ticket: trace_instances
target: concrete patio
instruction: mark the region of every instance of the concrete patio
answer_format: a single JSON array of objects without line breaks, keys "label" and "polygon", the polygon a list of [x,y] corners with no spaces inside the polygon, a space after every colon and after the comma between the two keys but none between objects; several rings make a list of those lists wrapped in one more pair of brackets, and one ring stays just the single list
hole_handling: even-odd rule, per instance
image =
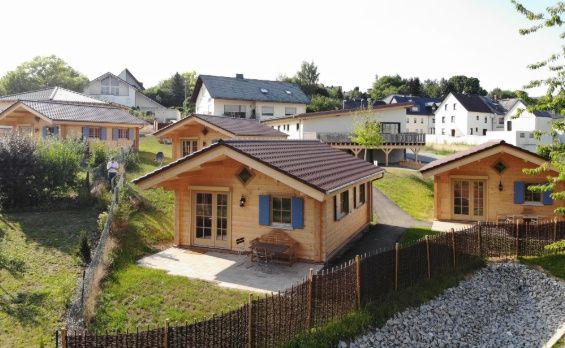
[{"label": "concrete patio", "polygon": [[259,292],[274,292],[285,289],[305,279],[310,269],[319,270],[324,265],[296,262],[290,267],[285,264],[273,263],[266,265],[251,262],[249,256],[211,251],[198,251],[173,247],[141,259],[137,263],[142,266],[166,271],[172,275],[185,276],[192,279],[197,279],[214,282],[223,287]]}]

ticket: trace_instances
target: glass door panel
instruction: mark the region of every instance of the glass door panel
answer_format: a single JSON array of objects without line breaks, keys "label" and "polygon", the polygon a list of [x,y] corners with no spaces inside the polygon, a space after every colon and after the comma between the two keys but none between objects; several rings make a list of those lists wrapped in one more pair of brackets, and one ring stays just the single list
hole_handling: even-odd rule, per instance
[{"label": "glass door panel", "polygon": [[455,180],[454,183],[454,194],[453,211],[455,215],[469,216],[469,181]]},{"label": "glass door panel", "polygon": [[453,200],[452,204],[453,218],[457,219],[478,220],[483,219],[485,215],[485,196],[486,182],[481,180],[453,180]]},{"label": "glass door panel", "polygon": [[485,185],[483,181],[474,181],[473,184],[473,215],[477,217],[481,217],[484,216],[484,193]]},{"label": "glass door panel", "polygon": [[229,195],[226,193],[196,193],[194,196],[194,232],[195,244],[204,246],[224,248],[229,248]]}]

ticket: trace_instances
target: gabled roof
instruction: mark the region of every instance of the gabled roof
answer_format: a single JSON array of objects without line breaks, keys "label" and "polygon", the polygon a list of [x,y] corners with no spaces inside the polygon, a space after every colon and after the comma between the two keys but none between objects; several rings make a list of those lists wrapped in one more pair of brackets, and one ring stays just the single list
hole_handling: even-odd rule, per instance
[{"label": "gabled roof", "polygon": [[[137,89],[144,90],[143,83],[138,80],[126,67],[118,76],[119,77],[123,80],[137,88]],[[130,83],[130,79],[134,82],[135,83]]]},{"label": "gabled roof", "polygon": [[149,179],[165,173],[185,163],[195,160],[206,153],[222,148],[226,148],[255,161],[304,184],[323,194],[327,194],[365,179],[374,178],[384,171],[382,168],[318,141],[288,140],[271,141],[267,140],[221,140],[216,143],[201,150],[186,156],[139,178],[135,179],[134,183],[139,184]]},{"label": "gabled roof", "polygon": [[103,101],[92,98],[80,93],[59,87],[50,87],[42,89],[4,96],[0,96],[0,100],[23,100],[46,101],[53,101],[68,102],[98,104],[107,104]]},{"label": "gabled roof", "polygon": [[[360,98],[354,98],[352,99],[347,99],[343,101],[343,109],[354,109],[367,108],[369,100],[364,99]],[[382,105],[387,104],[383,101],[381,100],[377,100],[371,103],[373,107],[378,105]]]},{"label": "gabled roof", "polygon": [[[532,160],[539,164],[546,162],[547,160],[543,157],[537,154],[513,145],[507,143],[503,140],[492,140],[482,144],[439,159],[427,164],[420,169],[421,174],[427,174],[433,172],[443,172],[442,168],[447,166],[456,164],[472,157],[485,153],[490,150],[497,148],[500,148],[501,152],[505,147],[510,152],[519,155],[519,157]],[[462,163],[463,166],[466,163]]]},{"label": "gabled roof", "polygon": [[255,136],[278,137],[287,139],[288,135],[273,128],[263,124],[256,120],[229,117],[225,116],[219,116],[194,114],[190,116],[160,129],[153,134],[156,136],[164,136],[174,130],[178,129],[191,122],[195,121],[207,126],[220,129],[233,136]]},{"label": "gabled roof", "polygon": [[355,109],[344,109],[323,111],[306,113],[288,116],[270,117],[260,122],[268,124],[273,121],[278,121],[288,119],[302,119],[322,117],[332,117],[345,116],[354,113],[369,112],[373,110],[377,111],[381,111],[390,109],[401,108],[407,108],[411,107],[414,103],[398,103],[394,104],[377,105],[369,109],[365,108]]},{"label": "gabled roof", "polygon": [[488,97],[484,97],[479,95],[470,95],[458,93],[451,93],[461,104],[467,111],[475,112],[488,113],[493,113],[493,109],[488,105],[486,101]]},{"label": "gabled roof", "polygon": [[310,100],[299,87],[299,86],[293,83],[277,81],[250,79],[235,77],[236,78],[229,77],[206,75],[199,75],[191,99],[194,104],[201,88],[204,84],[212,98],[222,99],[255,101],[289,103],[308,104]]},{"label": "gabled roof", "polygon": [[21,100],[15,102],[0,112],[0,118],[6,116],[13,110],[20,106],[29,109],[45,118],[53,121],[68,122],[108,123],[119,124],[129,124],[139,126],[144,126],[148,124],[144,121],[139,119],[122,108],[105,104],[96,105],[92,104],[51,101],[39,101]]},{"label": "gabled roof", "polygon": [[117,79],[130,86],[131,86],[137,90],[141,90],[138,87],[130,83],[123,78],[110,72],[107,72],[90,81],[91,82],[104,79],[107,77],[113,77]]},{"label": "gabled roof", "polygon": [[437,106],[442,102],[442,98],[433,98],[416,96],[404,95],[392,94],[383,99],[387,104],[400,103],[412,103],[416,106],[418,110],[408,109],[408,114],[417,115],[433,115],[436,106]]}]

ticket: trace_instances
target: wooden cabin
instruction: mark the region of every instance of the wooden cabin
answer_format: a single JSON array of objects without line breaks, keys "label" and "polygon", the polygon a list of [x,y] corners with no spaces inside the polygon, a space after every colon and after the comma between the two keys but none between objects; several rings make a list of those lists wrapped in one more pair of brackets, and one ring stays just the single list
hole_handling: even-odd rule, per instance
[{"label": "wooden cabin", "polygon": [[181,246],[195,246],[227,250],[237,250],[236,240],[244,237],[246,250],[252,241],[273,231],[283,231],[297,243],[296,255],[298,259],[320,262],[326,262],[357,235],[367,228],[371,221],[371,182],[383,176],[383,169],[318,141],[264,140],[222,140],[134,180],[143,189],[158,188],[173,191],[175,195],[175,244]]},{"label": "wooden cabin", "polygon": [[220,139],[248,139],[279,140],[286,139],[287,135],[266,125],[261,124],[258,120],[222,116],[204,115],[194,114],[177,122],[163,128],[153,134],[160,139],[166,138],[172,140],[172,154],[173,160],[183,157],[207,146]]},{"label": "wooden cabin", "polygon": [[27,135],[38,141],[48,137],[69,138],[82,138],[92,141],[100,141],[111,147],[129,147],[138,148],[140,128],[148,124],[129,113],[128,109],[97,100],[72,91],[57,87],[47,89],[0,97],[0,133],[16,132]]},{"label": "wooden cabin", "polygon": [[[527,175],[522,170],[526,168],[531,169],[547,162],[545,158],[524,149],[508,144],[501,140],[495,140],[437,160],[428,164],[420,169],[424,177],[434,177],[434,220],[496,221],[505,216],[533,216],[543,219],[550,219],[554,218],[556,208],[562,206],[565,202],[552,200],[550,192],[534,192],[528,189],[529,186],[548,182],[547,176],[558,176],[557,172],[551,169],[538,175]],[[560,183],[557,189],[564,190],[564,184]]]}]

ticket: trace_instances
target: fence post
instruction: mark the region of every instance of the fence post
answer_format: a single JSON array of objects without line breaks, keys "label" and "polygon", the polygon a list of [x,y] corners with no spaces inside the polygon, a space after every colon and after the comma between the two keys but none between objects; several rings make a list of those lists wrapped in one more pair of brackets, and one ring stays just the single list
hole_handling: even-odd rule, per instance
[{"label": "fence post", "polygon": [[361,309],[361,280],[360,267],[360,263],[361,259],[359,255],[355,255],[355,262],[356,282],[356,303],[357,309]]},{"label": "fence post", "polygon": [[62,348],[67,348],[67,332],[66,327],[62,327],[61,330],[61,342]]},{"label": "fence post", "polygon": [[519,221],[516,221],[516,257],[520,256],[519,255]]},{"label": "fence post", "polygon": [[395,290],[399,289],[398,288],[398,282],[399,264],[399,244],[400,243],[396,242],[395,247],[395,275],[394,280]]},{"label": "fence post", "polygon": [[554,219],[553,234],[553,241],[557,241],[557,224],[558,220],[556,216]]},{"label": "fence post", "polygon": [[[482,245],[481,234],[482,230],[481,221],[479,221],[478,224],[477,234],[478,244],[478,254],[481,258],[482,256]],[[498,222],[497,223],[498,225]]]},{"label": "fence post", "polygon": [[308,300],[307,304],[308,306],[307,311],[308,309],[307,316],[307,327],[310,328],[312,327],[313,319],[313,281],[314,273],[313,268],[310,268],[308,276]]},{"label": "fence post", "polygon": [[431,262],[430,257],[429,240],[429,236],[425,234],[426,253],[427,255],[427,273],[428,279],[431,279]]},{"label": "fence post", "polygon": [[165,322],[164,333],[163,344],[164,348],[168,348],[168,344],[169,328],[169,319],[166,319]]},{"label": "fence post", "polygon": [[455,236],[455,232],[453,228],[451,228],[450,232],[452,241],[452,245],[453,263],[453,267],[455,270],[456,266],[456,253]]},{"label": "fence post", "polygon": [[248,315],[248,342],[247,346],[250,348],[253,346],[252,331],[252,307],[253,295],[249,293]]}]

